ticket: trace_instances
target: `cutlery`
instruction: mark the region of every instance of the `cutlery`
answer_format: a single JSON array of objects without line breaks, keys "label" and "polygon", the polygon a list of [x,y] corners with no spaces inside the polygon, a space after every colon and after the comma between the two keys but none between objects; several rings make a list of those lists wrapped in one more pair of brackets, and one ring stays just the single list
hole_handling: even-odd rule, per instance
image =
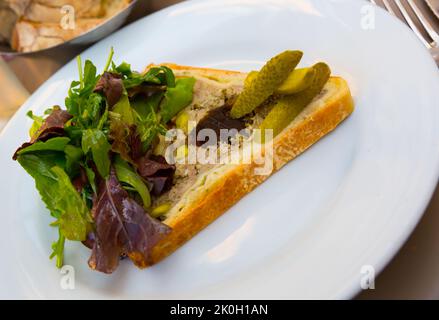
[{"label": "cutlery", "polygon": [[[439,67],[439,35],[427,16],[417,3],[413,0],[406,0],[404,5],[402,0],[381,0],[382,6],[384,8],[391,14],[399,18],[402,18],[414,32],[431,53]],[[434,9],[438,7],[437,3],[432,1],[428,1],[429,7],[436,17],[437,13]],[[374,5],[379,5],[378,0],[370,0]]]},{"label": "cutlery", "polygon": [[425,0],[426,4],[429,6],[432,11],[438,18],[439,20],[439,1],[437,0]]}]

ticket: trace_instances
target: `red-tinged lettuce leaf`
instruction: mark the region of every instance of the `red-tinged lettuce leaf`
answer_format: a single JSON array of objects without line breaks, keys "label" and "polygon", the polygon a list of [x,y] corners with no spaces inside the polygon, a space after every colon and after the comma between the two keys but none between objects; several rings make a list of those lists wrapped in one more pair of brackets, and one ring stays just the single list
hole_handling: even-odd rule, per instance
[{"label": "red-tinged lettuce leaf", "polygon": [[157,196],[158,196],[170,189],[172,186],[173,179],[176,168],[175,165],[171,165],[167,163],[165,158],[161,156],[146,155],[138,160],[136,164],[137,164],[138,173],[139,173],[141,177],[148,181],[152,186],[152,193]]},{"label": "red-tinged lettuce leaf", "polygon": [[95,244],[95,234],[94,232],[90,232],[87,236],[85,241],[82,242],[82,244],[91,250],[92,250]]},{"label": "red-tinged lettuce leaf", "polygon": [[13,156],[13,160],[17,160],[18,155],[23,149],[28,148],[34,144],[39,141],[43,142],[55,137],[60,137],[65,135],[64,128],[67,121],[68,121],[73,117],[66,111],[58,108],[54,108],[50,115],[44,120],[40,128],[36,132],[32,138],[31,136],[31,141],[23,144],[22,146],[17,149]]},{"label": "red-tinged lettuce leaf", "polygon": [[135,125],[129,125],[121,119],[120,115],[112,113],[110,117],[110,128],[109,137],[111,141],[111,150],[114,152],[119,154],[124,160],[132,163],[134,160],[140,158],[142,155],[142,142],[138,133]]},{"label": "red-tinged lettuce leaf", "polygon": [[92,210],[95,223],[95,238],[93,246],[92,254],[89,260],[89,264],[91,268],[105,273],[111,273],[116,270],[120,260],[120,256],[125,254],[139,267],[145,267],[151,263],[151,249],[172,230],[170,228],[159,221],[151,217],[137,202],[130,198],[127,192],[122,187],[117,178],[115,170],[112,168],[109,178],[100,182],[98,194]]},{"label": "red-tinged lettuce leaf", "polygon": [[42,125],[35,135],[31,140],[31,144],[37,141],[45,141],[54,136],[64,136],[64,127],[67,121],[68,121],[73,117],[66,111],[58,108],[54,108],[52,112],[44,121]]},{"label": "red-tinged lettuce leaf", "polygon": [[124,160],[134,164],[136,160],[144,156],[159,133],[166,134],[166,129],[161,123],[155,111],[157,109],[163,94],[159,94],[147,99],[143,98],[137,98],[131,102],[125,94],[109,114],[110,130],[109,135],[112,145],[112,151],[121,155]]},{"label": "red-tinged lettuce leaf", "polygon": [[109,106],[112,107],[121,99],[123,92],[123,82],[120,75],[116,73],[105,72],[100,78],[94,90],[96,92],[102,92],[105,96],[107,100]]},{"label": "red-tinged lettuce leaf", "polygon": [[143,144],[140,136],[136,127],[134,126],[129,129],[131,129],[130,136],[130,140],[129,138],[131,149],[131,158],[135,161],[144,155]]},{"label": "red-tinged lettuce leaf", "polygon": [[80,194],[87,184],[89,184],[88,177],[86,172],[84,168],[80,167],[79,170],[79,174],[76,178],[72,180],[72,184],[79,194]]},{"label": "red-tinged lettuce leaf", "polygon": [[139,95],[141,95],[145,98],[149,98],[158,93],[163,93],[165,92],[167,88],[166,86],[158,85],[138,85],[127,90],[128,94],[128,96],[130,99],[134,98]]}]

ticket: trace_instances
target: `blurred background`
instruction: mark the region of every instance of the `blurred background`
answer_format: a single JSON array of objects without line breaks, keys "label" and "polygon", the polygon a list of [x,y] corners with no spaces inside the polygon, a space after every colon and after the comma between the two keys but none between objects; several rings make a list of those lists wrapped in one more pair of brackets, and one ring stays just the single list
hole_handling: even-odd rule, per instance
[{"label": "blurred background", "polygon": [[[47,44],[47,39],[53,38],[52,32],[58,31],[62,34],[71,35],[58,28],[59,23],[54,24],[53,19],[59,19],[60,12],[64,4],[77,3],[81,5],[86,2],[91,3],[95,2],[100,3],[101,0],[0,0],[0,44],[3,36],[10,24],[6,23],[16,16],[16,12],[20,10],[20,6],[27,6],[27,10],[23,13],[30,22],[26,25],[17,26],[20,41],[16,41],[24,44],[15,47],[26,50],[31,47],[25,45],[30,42],[29,38],[33,36],[34,44],[38,44],[41,49],[33,52],[17,52],[5,41],[0,46],[0,131],[8,120],[27,98],[31,94],[54,73],[65,64],[98,40],[120,28],[162,8],[182,1],[180,0],[112,0],[118,8],[124,9],[103,22],[98,19],[85,17],[86,23],[78,23],[76,27],[80,27],[84,24],[94,23],[99,24],[97,27],[92,25],[92,30],[85,35],[62,44],[54,43],[55,47],[44,49],[44,45],[54,45],[51,43]],[[40,20],[48,21],[42,29]],[[52,5],[56,5],[56,11],[48,10]],[[123,2],[129,3],[129,8],[124,7]],[[61,13],[61,18],[68,15],[68,11],[65,14]],[[33,34],[39,32],[38,36]]]},{"label": "blurred background", "polygon": [[[55,47],[35,52],[18,52],[11,50],[11,44],[20,50],[24,51],[32,49],[31,44],[35,44],[35,37],[43,35],[38,44],[43,47],[54,43],[47,43],[47,39],[51,38],[51,29],[47,27],[43,28],[33,22],[39,17],[46,19],[53,19],[53,12],[45,11],[45,6],[55,3],[59,7],[66,3],[88,3],[101,2],[98,0],[0,0],[0,44],[0,69],[0,131],[14,113],[36,89],[63,65],[96,41],[121,27],[156,11],[182,1],[178,0],[114,0],[115,4],[121,5],[124,9],[110,14],[114,15],[104,21],[94,21],[94,17],[85,17],[99,26],[91,27],[92,31],[85,35],[62,44],[55,43]],[[436,190],[431,202],[422,220],[408,241],[392,261],[378,277],[375,283],[375,289],[362,292],[357,298],[362,299],[439,299],[439,214],[439,190]],[[4,25],[10,23],[11,16],[16,19],[16,12],[21,10],[20,6],[27,5],[33,2],[37,3],[27,14],[26,19],[32,20],[20,28],[8,43],[4,38],[6,34],[12,32]],[[436,7],[439,18],[439,0],[428,0],[429,4]],[[395,0],[374,0],[377,4],[382,5]],[[59,30],[67,39],[72,36],[66,31]],[[428,3],[424,0],[414,0],[422,6]],[[432,24],[437,28],[439,19]],[[123,1],[130,5],[123,6]]]}]

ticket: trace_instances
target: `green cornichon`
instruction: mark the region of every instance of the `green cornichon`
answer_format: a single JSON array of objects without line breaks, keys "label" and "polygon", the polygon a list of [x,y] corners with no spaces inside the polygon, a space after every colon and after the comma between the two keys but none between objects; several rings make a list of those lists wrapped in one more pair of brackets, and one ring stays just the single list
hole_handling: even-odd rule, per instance
[{"label": "green cornichon", "polygon": [[276,93],[282,95],[289,95],[298,93],[303,91],[310,87],[313,83],[316,72],[314,68],[303,68],[301,69],[297,69],[292,72],[288,77],[286,81],[276,90]]},{"label": "green cornichon", "polygon": [[[312,84],[315,76],[315,69],[311,67],[307,68],[295,69],[281,85],[276,89],[275,94],[282,95],[289,95],[304,91],[306,89]],[[246,87],[250,86],[251,82],[257,77],[258,73],[257,71],[251,71],[245,80],[245,85]]]},{"label": "green cornichon", "polygon": [[260,73],[257,71],[250,71],[247,76],[245,80],[244,86],[247,87],[249,87],[253,81],[257,76]]},{"label": "green cornichon", "polygon": [[265,137],[264,130],[269,129],[273,129],[273,137],[280,133],[284,128],[288,126],[307,105],[320,93],[330,77],[331,71],[328,65],[324,63],[318,63],[312,67],[314,68],[316,73],[313,82],[309,88],[297,94],[283,97],[277,101],[273,108],[261,124],[260,128],[262,131],[262,139]]},{"label": "green cornichon", "polygon": [[248,114],[260,105],[272,95],[284,82],[299,63],[303,55],[302,51],[286,51],[271,59],[261,70],[255,78],[243,91],[239,96],[232,108],[231,113],[231,118],[240,118]]}]

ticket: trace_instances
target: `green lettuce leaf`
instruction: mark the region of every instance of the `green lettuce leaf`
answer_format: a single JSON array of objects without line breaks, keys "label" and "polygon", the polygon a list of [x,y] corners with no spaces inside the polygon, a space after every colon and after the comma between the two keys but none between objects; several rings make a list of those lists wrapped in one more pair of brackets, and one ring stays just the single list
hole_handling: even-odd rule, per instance
[{"label": "green lettuce leaf", "polygon": [[120,74],[128,78],[129,77],[132,75],[131,65],[126,62],[122,62],[119,66],[116,67],[113,63],[113,72],[119,73]]},{"label": "green lettuce leaf", "polygon": [[70,140],[70,138],[66,137],[56,137],[48,140],[44,142],[43,141],[39,141],[25,148],[24,148],[17,152],[18,156],[19,155],[41,151],[56,151],[63,152]]},{"label": "green lettuce leaf", "polygon": [[77,241],[84,241],[88,232],[91,228],[91,221],[92,221],[89,210],[80,195],[73,186],[69,177],[63,169],[57,166],[50,169],[54,174],[57,182],[55,190],[56,189],[54,201],[55,207],[60,213],[57,223],[59,226],[61,232],[67,239]]},{"label": "green lettuce leaf", "polygon": [[114,166],[118,180],[122,183],[126,184],[132,187],[140,196],[143,202],[143,207],[146,209],[151,206],[151,199],[148,187],[147,187],[142,179],[131,167],[128,163],[123,160],[118,156],[114,159]]},{"label": "green lettuce leaf", "polygon": [[136,118],[137,132],[139,136],[142,143],[142,151],[145,152],[148,150],[156,136],[159,134],[166,134],[166,128],[160,123],[160,119],[157,114],[156,111],[163,97],[163,93],[157,93],[148,99],[144,100],[136,99],[136,103],[133,103],[133,107]]},{"label": "green lettuce leaf", "polygon": [[92,190],[95,194],[97,193],[97,189],[95,179],[96,178],[95,175],[94,171],[90,168],[88,166],[84,165],[83,167],[86,173],[87,178],[92,189]]},{"label": "green lettuce leaf", "polygon": [[160,114],[163,122],[166,123],[169,121],[192,102],[193,98],[193,90],[196,80],[195,78],[190,77],[184,78],[177,79],[176,84],[174,88],[169,87],[166,92],[163,100],[160,107]]},{"label": "green lettuce leaf", "polygon": [[128,89],[145,84],[165,85],[169,87],[175,87],[175,77],[173,71],[169,68],[165,66],[156,67],[150,68],[147,72],[143,74],[136,72],[131,71],[130,65],[125,63],[116,68],[115,71],[120,73],[124,76],[123,83],[125,88]]},{"label": "green lettuce leaf", "polygon": [[89,60],[85,61],[84,69],[82,69],[82,63],[80,57],[78,57],[78,67],[80,75],[80,80],[72,82],[66,99],[65,100],[65,104],[68,111],[74,117],[78,125],[84,128],[95,127],[99,120],[103,103],[103,99],[98,93],[92,93],[101,75],[97,75],[97,70],[93,63]]},{"label": "green lettuce leaf", "polygon": [[65,238],[75,241],[85,241],[88,230],[91,228],[91,218],[89,210],[79,194],[75,189],[71,182],[69,177],[63,169],[57,165],[57,161],[52,157],[44,157],[31,154],[27,154],[18,156],[18,161],[22,166],[34,179],[38,190],[44,202],[51,213],[57,220],[54,225],[59,226],[60,231]]},{"label": "green lettuce leaf", "polygon": [[44,118],[39,116],[34,115],[32,111],[28,111],[27,116],[33,120],[35,120],[34,121],[30,129],[29,130],[29,135],[31,138],[34,137],[41,127],[44,121]]},{"label": "green lettuce leaf", "polygon": [[65,238],[63,234],[62,234],[60,230],[58,230],[59,236],[58,240],[52,243],[52,254],[50,255],[50,259],[52,259],[56,256],[56,266],[60,269],[63,265],[64,252]]},{"label": "green lettuce leaf", "polygon": [[149,117],[151,112],[157,112],[160,104],[164,96],[164,92],[158,92],[146,99],[146,98],[142,96],[134,98],[131,102],[131,106],[143,120]]},{"label": "green lettuce leaf", "polygon": [[120,115],[120,119],[129,126],[134,124],[135,119],[133,113],[128,96],[126,94],[122,96],[122,97],[119,101],[119,102],[114,105],[112,112]]},{"label": "green lettuce leaf", "polygon": [[82,142],[82,149],[85,155],[91,150],[92,157],[95,164],[99,173],[103,178],[107,178],[109,174],[110,170],[111,161],[110,160],[109,153],[111,146],[108,141],[106,136],[101,130],[95,129],[88,129],[83,131]]},{"label": "green lettuce leaf", "polygon": [[64,150],[66,159],[66,170],[69,174],[73,176],[78,174],[79,173],[80,161],[84,155],[84,154],[81,148],[73,146],[74,145],[67,145]]},{"label": "green lettuce leaf", "polygon": [[81,108],[81,113],[80,117],[78,117],[77,121],[80,121],[84,128],[97,127],[100,120],[104,104],[104,98],[99,94],[95,93],[91,93],[88,97],[84,99]]},{"label": "green lettuce leaf", "polygon": [[84,71],[82,79],[80,79],[80,83],[82,90],[81,94],[85,96],[87,96],[91,94],[91,93],[94,89],[101,75],[97,75],[97,71],[96,67],[90,60],[86,60],[84,67]]}]

